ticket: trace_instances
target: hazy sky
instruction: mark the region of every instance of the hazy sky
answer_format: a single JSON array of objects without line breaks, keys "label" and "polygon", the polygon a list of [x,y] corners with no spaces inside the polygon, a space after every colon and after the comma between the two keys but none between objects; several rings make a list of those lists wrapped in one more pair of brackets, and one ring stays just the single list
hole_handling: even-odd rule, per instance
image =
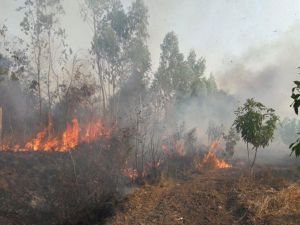
[{"label": "hazy sky", "polygon": [[[289,105],[290,86],[287,85],[297,76],[297,68],[300,64],[300,54],[294,54],[300,51],[299,39],[300,21],[300,0],[294,0],[186,0],[144,0],[149,7],[150,21],[149,29],[150,33],[149,45],[152,55],[154,67],[158,64],[161,43],[164,36],[168,31],[175,31],[179,37],[180,49],[186,53],[192,48],[207,59],[208,73],[213,72],[221,85],[231,93],[257,95],[254,84],[258,82],[267,82],[264,77],[275,78],[268,73],[273,73],[276,66],[276,72],[282,71],[277,80],[281,82],[274,82],[273,86],[268,86],[269,92],[273,90],[272,94],[268,97],[268,90],[265,94],[260,92],[258,97],[263,97],[266,101],[270,98],[274,100],[274,89],[281,93],[287,93],[285,97],[280,94],[276,100],[280,98],[285,107]],[[90,43],[91,33],[80,17],[79,8],[80,0],[65,0],[66,15],[64,22],[73,49],[88,48]],[[17,32],[21,15],[15,12],[15,8],[24,0],[0,0],[0,23],[6,19],[11,33]],[[132,0],[123,0],[124,5],[128,6]],[[280,60],[285,60],[285,66],[280,66]],[[282,80],[286,81],[286,86],[282,86]],[[243,80],[245,87],[240,85]]]},{"label": "hazy sky", "polygon": [[[210,70],[213,72],[217,71],[220,65],[231,62],[231,56],[237,56],[241,54],[249,48],[260,43],[266,43],[277,39],[292,26],[300,22],[300,1],[294,0],[227,0],[145,0],[150,10],[150,36],[149,45],[151,49],[154,64],[157,65],[160,50],[159,46],[165,34],[169,31],[174,30],[178,35],[182,52],[187,52],[192,48],[207,59]],[[81,20],[79,10],[79,4],[82,0],[65,0],[65,9],[67,13],[64,22],[73,48],[85,48],[89,46],[90,40],[90,33],[87,27]],[[0,0],[1,4],[0,9],[0,22],[6,19],[12,33],[18,29],[21,15],[15,12],[15,8],[24,0]],[[128,6],[131,0],[123,0],[124,5]]]}]

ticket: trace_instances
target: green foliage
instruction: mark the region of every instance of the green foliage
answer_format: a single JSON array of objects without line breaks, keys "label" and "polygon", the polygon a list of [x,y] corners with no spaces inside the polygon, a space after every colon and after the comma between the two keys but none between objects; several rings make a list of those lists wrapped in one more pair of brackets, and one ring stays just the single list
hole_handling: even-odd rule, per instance
[{"label": "green foliage", "polygon": [[251,167],[253,167],[255,162],[256,158],[257,149],[261,147],[264,148],[269,145],[273,138],[275,129],[279,118],[275,113],[275,111],[271,108],[266,108],[261,102],[257,102],[253,99],[247,99],[246,103],[242,106],[238,108],[236,112],[235,111],[236,118],[233,125],[236,129],[238,133],[240,133],[243,141],[252,145],[255,152],[255,156]]},{"label": "green foliage", "polygon": [[237,143],[240,139],[240,138],[234,127],[231,127],[226,135],[223,136],[224,139],[226,143],[225,151],[228,156],[231,157],[234,155],[234,149]]},{"label": "green foliage", "polygon": [[85,0],[85,6],[82,10],[83,19],[89,24],[93,32],[93,37],[91,49],[92,61],[92,65],[99,79],[100,83],[99,87],[100,91],[100,100],[102,104],[102,111],[104,115],[110,110],[115,113],[110,115],[113,120],[119,117],[115,114],[120,112],[121,107],[117,106],[123,96],[126,96],[127,100],[132,103],[142,99],[149,81],[148,76],[151,66],[151,61],[150,52],[147,45],[147,40],[149,36],[148,31],[148,10],[142,0],[135,0],[127,10],[125,10],[120,0]]},{"label": "green foliage", "polygon": [[[295,87],[293,87],[292,92],[291,98],[293,99],[293,102],[291,106],[292,106],[296,114],[298,115],[300,104],[300,81],[294,81]],[[292,151],[292,155],[293,153],[297,156],[295,157],[299,157],[300,155],[300,138],[298,138],[295,142],[290,145],[289,147]]]},{"label": "green foliage", "polygon": [[300,138],[298,138],[295,142],[290,145],[289,147],[292,151],[291,155],[292,154],[294,153],[296,156],[297,157],[299,157],[300,155]]},{"label": "green foliage", "polygon": [[293,102],[291,106],[293,107],[296,114],[298,115],[298,110],[300,106],[300,81],[294,81],[295,87],[293,87],[292,92],[291,98],[293,99]]},{"label": "green foliage", "polygon": [[178,83],[181,75],[181,67],[183,67],[183,61],[184,57],[179,51],[178,41],[177,37],[174,32],[169,32],[165,37],[161,46],[161,50],[162,50],[160,58],[160,64],[156,75],[157,82],[160,86],[166,97],[172,97],[174,90],[178,87]]},{"label": "green foliage", "polygon": [[94,36],[92,44],[92,52],[96,57],[96,64],[102,65],[98,72],[100,77],[102,75],[101,71],[105,70],[104,78],[109,81],[109,85],[116,85],[116,80],[120,80],[120,82],[124,83],[128,77],[119,77],[123,74],[126,74],[139,71],[138,72],[141,76],[145,73],[149,71],[151,65],[150,60],[150,53],[146,44],[146,41],[149,35],[147,30],[148,22],[148,10],[141,0],[134,1],[126,14],[120,0],[114,1],[104,0],[102,1],[86,0],[86,10],[84,14],[84,19],[88,21],[91,20],[91,24],[94,28]]},{"label": "green foliage", "polygon": [[246,103],[241,107],[240,106],[235,113],[237,117],[234,122],[234,125],[238,133],[241,133],[242,139],[247,143],[252,144],[254,148],[264,147],[268,146],[273,137],[277,122],[280,119],[275,114],[275,110],[270,108],[266,108],[261,102],[257,102],[253,99],[247,99]]},{"label": "green foliage", "polygon": [[208,79],[204,75],[206,62],[204,58],[198,58],[194,50],[193,49],[185,59],[184,55],[180,52],[179,47],[178,38],[174,32],[170,32],[166,34],[161,47],[160,64],[154,78],[153,87],[157,89],[161,96],[162,102],[167,102],[174,101],[179,106],[184,105],[185,103],[193,98],[199,98],[197,99],[205,98],[209,95],[216,93],[217,89],[217,85],[212,75]]}]

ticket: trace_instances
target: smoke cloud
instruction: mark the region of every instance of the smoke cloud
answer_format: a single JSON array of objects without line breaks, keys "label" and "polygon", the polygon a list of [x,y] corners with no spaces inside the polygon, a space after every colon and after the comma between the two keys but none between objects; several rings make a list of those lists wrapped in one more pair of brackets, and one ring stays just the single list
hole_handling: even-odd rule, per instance
[{"label": "smoke cloud", "polygon": [[223,89],[235,95],[242,104],[246,98],[252,98],[252,97],[270,107],[274,108],[281,117],[287,116],[292,117],[294,116],[293,110],[289,107],[292,101],[290,97],[293,85],[293,81],[299,78],[298,74],[299,72],[298,68],[300,64],[300,44],[297,40],[300,34],[300,26],[295,26],[285,33],[281,38],[274,42],[258,46],[249,50],[236,60],[233,60],[232,66],[229,66],[227,70],[218,77],[218,83]]}]

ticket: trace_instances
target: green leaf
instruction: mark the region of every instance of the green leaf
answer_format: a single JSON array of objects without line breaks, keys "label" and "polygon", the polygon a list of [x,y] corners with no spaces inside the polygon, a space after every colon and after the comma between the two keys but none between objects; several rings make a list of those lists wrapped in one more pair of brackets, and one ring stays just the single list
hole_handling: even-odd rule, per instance
[{"label": "green leaf", "polygon": [[294,92],[291,96],[291,98],[297,100],[300,96],[300,94],[294,94]]},{"label": "green leaf", "polygon": [[294,82],[299,88],[300,84],[300,81],[294,81]]}]

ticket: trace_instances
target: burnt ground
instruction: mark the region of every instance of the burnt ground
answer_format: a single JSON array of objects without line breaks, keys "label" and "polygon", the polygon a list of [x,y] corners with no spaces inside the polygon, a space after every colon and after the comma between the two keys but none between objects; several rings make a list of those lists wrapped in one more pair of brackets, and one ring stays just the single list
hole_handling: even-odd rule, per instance
[{"label": "burnt ground", "polygon": [[235,168],[222,170],[187,171],[181,178],[167,178],[163,176],[158,184],[148,184],[130,189],[132,193],[124,197],[118,196],[111,192],[113,180],[105,184],[111,177],[111,162],[107,160],[107,166],[98,163],[104,156],[97,159],[93,153],[85,151],[79,152],[74,152],[73,157],[76,162],[77,180],[75,178],[70,154],[46,153],[26,153],[22,154],[6,153],[0,153],[0,225],[98,225],[102,224],[113,225],[192,225],[196,224],[203,225],[209,224],[216,225],[237,225],[300,225],[300,169],[296,167],[257,167],[255,178],[249,178],[247,170]]},{"label": "burnt ground", "polygon": [[[187,225],[229,225],[238,224],[242,225],[253,224],[272,224],[285,225],[300,224],[300,184],[296,182],[300,177],[300,170],[286,169],[273,169],[261,168],[257,173],[256,178],[249,179],[240,169],[218,170],[212,170],[199,173],[190,174],[185,180],[164,180],[158,185],[146,185],[142,188],[137,190],[128,197],[119,208],[114,218],[107,223],[111,225]],[[292,195],[293,202],[289,200],[283,205],[277,205],[276,201],[282,202],[286,197]],[[263,203],[270,200],[268,204]]]},{"label": "burnt ground", "polygon": [[89,224],[100,221],[104,218],[112,215],[113,209],[119,196],[115,190],[117,186],[116,180],[121,184],[121,180],[116,178],[120,169],[116,166],[119,163],[113,159],[112,152],[105,149],[100,151],[88,146],[79,150],[69,153],[45,152],[25,152],[21,153],[5,152],[0,152],[0,225],[71,225],[80,224],[83,220],[85,224]]}]

